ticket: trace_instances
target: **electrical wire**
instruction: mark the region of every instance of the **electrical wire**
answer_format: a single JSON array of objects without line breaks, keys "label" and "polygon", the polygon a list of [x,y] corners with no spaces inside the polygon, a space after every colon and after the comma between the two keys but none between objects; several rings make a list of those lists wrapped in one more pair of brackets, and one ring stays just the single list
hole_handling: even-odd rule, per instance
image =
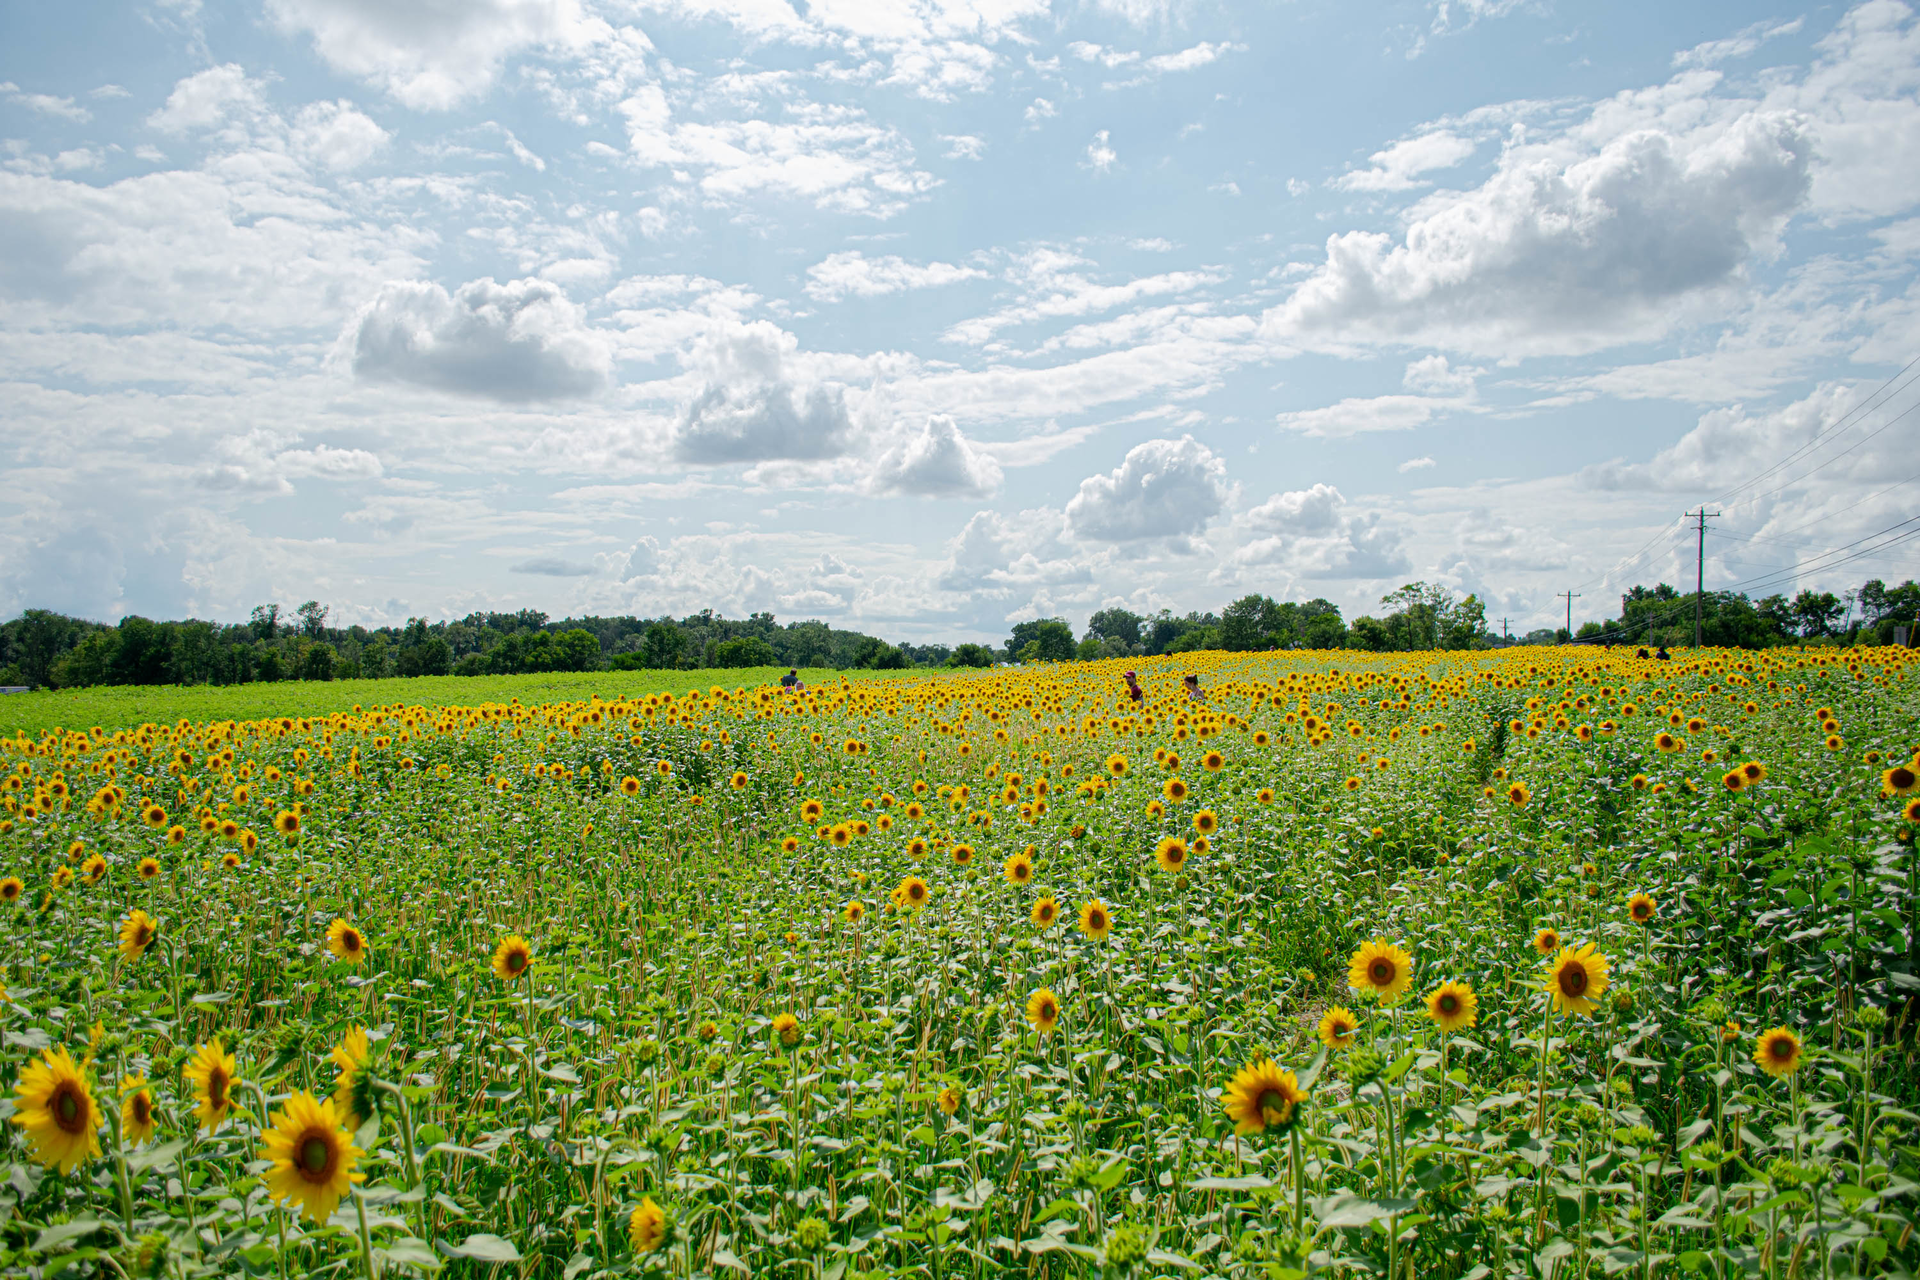
[{"label": "electrical wire", "polygon": [[[1841,418],[1771,466],[1712,499],[1715,504],[1725,504],[1739,493],[1791,464],[1799,457],[1844,428],[1856,416],[1878,407],[1873,402],[1920,363],[1920,356],[1916,356],[1865,399],[1843,414]],[[1920,380],[1919,373],[1896,388],[1894,394]]]}]

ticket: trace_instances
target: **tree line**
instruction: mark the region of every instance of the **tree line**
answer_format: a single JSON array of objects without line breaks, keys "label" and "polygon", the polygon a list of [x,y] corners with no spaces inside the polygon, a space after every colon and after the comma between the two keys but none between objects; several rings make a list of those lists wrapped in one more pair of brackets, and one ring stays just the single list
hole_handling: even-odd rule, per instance
[{"label": "tree line", "polygon": [[225,624],[200,620],[158,621],[131,615],[113,626],[35,608],[0,626],[0,686],[67,688],[97,685],[212,684],[458,674],[467,675],[565,671],[730,668],[777,665],[841,669],[897,669],[945,663],[953,650],[947,645],[898,645],[814,620],[778,624],[771,613],[756,613],[743,620],[721,618],[710,610],[683,618],[588,617],[553,620],[538,610],[472,613],[458,620],[434,622],[415,616],[399,627],[332,626],[328,608],[312,600],[287,613],[277,603],[255,607],[247,623]]},{"label": "tree line", "polygon": [[[1078,640],[1066,618],[1037,618],[1013,624],[1006,644],[896,644],[814,620],[779,623],[770,612],[729,620],[707,610],[682,618],[588,617],[553,620],[537,610],[478,612],[440,623],[416,617],[397,627],[331,626],[328,608],[312,600],[287,613],[277,603],[258,606],[245,623],[157,621],[133,615],[109,625],[36,609],[0,625],[0,685],[62,688],[109,684],[212,684],[426,675],[765,667],[900,670],[916,667],[987,667],[999,662],[1080,661],[1213,650],[1348,649],[1379,652],[1486,648],[1511,643],[1609,643],[1677,647],[1693,643],[1694,597],[1663,583],[1624,592],[1618,617],[1585,623],[1570,637],[1565,629],[1539,629],[1517,638],[1491,633],[1482,601],[1436,584],[1415,581],[1381,597],[1382,613],[1344,620],[1339,606],[1321,598],[1296,603],[1250,593],[1214,612],[1144,614],[1113,606],[1093,613]],[[1760,648],[1792,643],[1891,644],[1897,624],[1920,627],[1920,588],[1911,579],[1893,588],[1876,579],[1839,594],[1808,590],[1754,600],[1738,592],[1704,593],[1700,639],[1709,646]]]}]

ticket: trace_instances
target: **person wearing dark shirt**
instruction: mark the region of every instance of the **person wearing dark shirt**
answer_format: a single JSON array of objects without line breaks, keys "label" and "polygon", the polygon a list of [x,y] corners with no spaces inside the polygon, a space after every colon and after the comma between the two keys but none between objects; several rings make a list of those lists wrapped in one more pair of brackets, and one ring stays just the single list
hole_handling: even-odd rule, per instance
[{"label": "person wearing dark shirt", "polygon": [[1138,704],[1144,701],[1144,691],[1138,681],[1137,674],[1130,670],[1124,673],[1124,678],[1127,684],[1128,696],[1133,703]]},{"label": "person wearing dark shirt", "polygon": [[800,686],[797,669],[790,669],[788,673],[779,680],[782,688],[791,691],[796,691]]}]

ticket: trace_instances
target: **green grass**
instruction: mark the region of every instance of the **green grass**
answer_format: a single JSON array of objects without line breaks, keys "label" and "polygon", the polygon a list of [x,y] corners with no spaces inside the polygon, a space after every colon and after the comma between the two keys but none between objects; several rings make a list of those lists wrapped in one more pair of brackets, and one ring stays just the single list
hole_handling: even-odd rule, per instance
[{"label": "green grass", "polygon": [[[228,686],[105,686],[10,695],[0,699],[0,733],[10,737],[23,730],[33,737],[52,727],[117,729],[147,723],[172,724],[184,717],[195,722],[320,715],[391,703],[434,706],[519,701],[528,705],[601,696],[605,698],[713,687],[747,687],[776,683],[786,668],[759,668],[430,677],[263,683]],[[911,673],[802,669],[801,678],[810,685]]]}]

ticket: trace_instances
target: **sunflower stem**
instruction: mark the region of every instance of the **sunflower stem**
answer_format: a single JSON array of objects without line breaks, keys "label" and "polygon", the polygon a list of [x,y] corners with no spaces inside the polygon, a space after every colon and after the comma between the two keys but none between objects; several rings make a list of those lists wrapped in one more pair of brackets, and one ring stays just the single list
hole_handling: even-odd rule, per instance
[{"label": "sunflower stem", "polygon": [[373,1257],[369,1230],[366,1218],[363,1195],[356,1189],[352,1192],[356,1209],[358,1224],[358,1233],[363,1263],[368,1280],[378,1280]]}]

